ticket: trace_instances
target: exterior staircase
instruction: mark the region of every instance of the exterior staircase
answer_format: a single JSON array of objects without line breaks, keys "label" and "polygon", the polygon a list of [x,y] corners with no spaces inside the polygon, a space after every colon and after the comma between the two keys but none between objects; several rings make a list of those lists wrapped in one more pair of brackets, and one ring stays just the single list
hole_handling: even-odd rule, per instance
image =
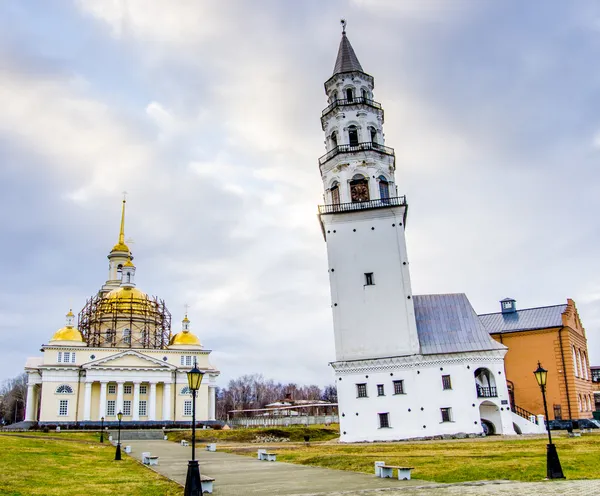
[{"label": "exterior staircase", "polygon": [[544,433],[546,429],[545,423],[543,417],[540,417],[516,405],[512,405],[511,410],[513,419],[513,423],[517,432],[521,434],[537,434]]}]

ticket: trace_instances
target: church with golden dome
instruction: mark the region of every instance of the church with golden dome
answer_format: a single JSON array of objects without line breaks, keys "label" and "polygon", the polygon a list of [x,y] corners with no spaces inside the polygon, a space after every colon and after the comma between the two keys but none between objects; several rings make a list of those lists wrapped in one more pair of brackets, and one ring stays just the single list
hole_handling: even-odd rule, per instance
[{"label": "church with golden dome", "polygon": [[98,423],[116,421],[118,412],[122,412],[122,421],[142,425],[188,423],[192,418],[192,396],[187,384],[186,372],[196,363],[205,375],[197,397],[196,418],[200,421],[214,421],[216,406],[216,382],[219,372],[209,361],[210,350],[205,349],[198,338],[191,330],[187,312],[182,321],[180,332],[171,332],[171,315],[163,300],[147,294],[136,287],[134,258],[125,241],[125,212],[126,200],[123,199],[119,239],[108,255],[109,271],[108,278],[97,293],[87,300],[75,323],[75,315],[71,309],[67,314],[65,326],[56,331],[48,342],[40,347],[44,356],[28,358],[25,368],[28,378],[28,388],[25,421],[45,425],[83,426]]}]

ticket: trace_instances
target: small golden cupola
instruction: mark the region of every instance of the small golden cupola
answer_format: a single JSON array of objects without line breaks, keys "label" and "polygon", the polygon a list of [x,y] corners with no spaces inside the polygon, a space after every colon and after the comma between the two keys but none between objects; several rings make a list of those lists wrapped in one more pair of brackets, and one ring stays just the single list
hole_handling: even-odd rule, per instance
[{"label": "small golden cupola", "polygon": [[190,321],[188,318],[187,313],[182,321],[182,330],[171,338],[169,345],[169,349],[198,349],[202,347],[201,343],[198,337],[194,334],[190,332]]},{"label": "small golden cupola", "polygon": [[66,315],[66,326],[55,332],[49,343],[56,345],[75,346],[86,346],[81,333],[78,329],[74,327],[74,319],[75,317],[71,309]]},{"label": "small golden cupola", "polygon": [[125,197],[122,201],[121,219],[118,242],[114,245],[107,258],[109,259],[109,273],[108,278],[101,291],[105,293],[120,286],[121,282],[122,270],[128,260],[130,263],[133,258],[128,246],[125,242],[125,216],[126,200]]}]

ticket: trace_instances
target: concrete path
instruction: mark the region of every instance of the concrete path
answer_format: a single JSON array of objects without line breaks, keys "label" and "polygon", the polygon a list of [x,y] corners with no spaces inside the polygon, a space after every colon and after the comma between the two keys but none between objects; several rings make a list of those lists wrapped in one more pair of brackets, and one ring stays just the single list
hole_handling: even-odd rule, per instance
[{"label": "concrete path", "polygon": [[[327,494],[342,491],[350,491],[418,486],[423,486],[426,482],[416,480],[404,481],[377,478],[372,475],[276,462],[261,461],[250,457],[219,452],[208,452],[203,449],[196,449],[197,456],[202,474],[215,478],[215,496],[285,495]],[[151,467],[163,475],[184,485],[187,469],[187,463],[191,456],[191,447],[183,447],[170,441],[136,441],[132,440],[122,444],[132,446],[131,455],[141,461],[141,453],[147,451],[159,456],[159,466]]]}]

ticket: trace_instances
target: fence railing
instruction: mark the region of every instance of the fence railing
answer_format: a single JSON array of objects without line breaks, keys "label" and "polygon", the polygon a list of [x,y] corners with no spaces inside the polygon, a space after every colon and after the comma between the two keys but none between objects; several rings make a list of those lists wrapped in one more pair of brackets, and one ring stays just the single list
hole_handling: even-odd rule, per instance
[{"label": "fence railing", "polygon": [[343,106],[359,104],[365,104],[374,108],[380,109],[382,108],[381,104],[373,100],[363,97],[357,97],[350,99],[340,99],[333,102],[327,107],[322,111],[322,117],[324,116],[335,108],[339,106]]},{"label": "fence railing", "polygon": [[319,213],[323,214],[340,213],[352,211],[373,209],[394,206],[407,206],[406,196],[401,196],[399,197],[385,198],[359,202],[319,205]]},{"label": "fence railing", "polygon": [[339,423],[339,419],[337,415],[321,415],[319,416],[296,416],[274,417],[261,416],[257,417],[240,417],[231,419],[227,422],[229,425],[251,427],[285,426],[294,425],[309,425],[326,424]]},{"label": "fence railing", "polygon": [[482,398],[495,397],[499,396],[497,394],[497,388],[495,387],[484,387],[477,385],[477,397]]},{"label": "fence railing", "polygon": [[337,146],[319,158],[319,165],[323,165],[327,161],[341,153],[357,152],[362,151],[373,151],[394,157],[395,156],[394,149],[374,142],[361,142],[363,143],[349,144],[342,144]]}]

